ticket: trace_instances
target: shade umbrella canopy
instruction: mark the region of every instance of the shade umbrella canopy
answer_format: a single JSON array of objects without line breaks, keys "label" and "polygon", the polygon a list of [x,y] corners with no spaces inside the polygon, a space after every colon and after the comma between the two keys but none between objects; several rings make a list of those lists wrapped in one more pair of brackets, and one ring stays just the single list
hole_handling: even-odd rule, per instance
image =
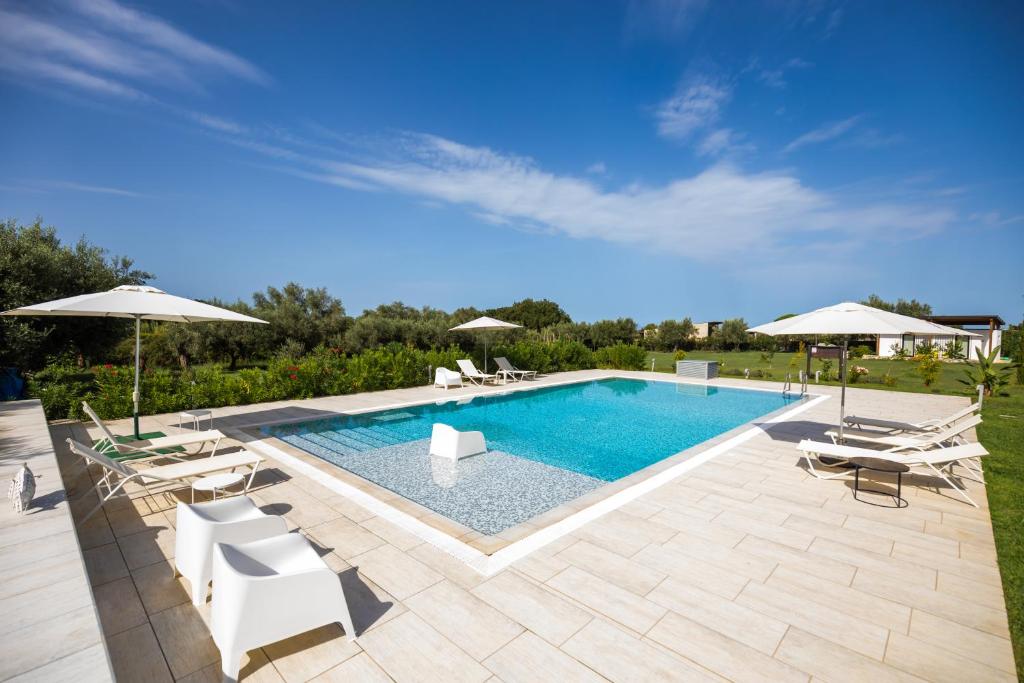
[{"label": "shade umbrella canopy", "polygon": [[968,331],[941,325],[917,318],[894,313],[852,302],[844,302],[799,315],[750,328],[748,331],[772,336],[781,335],[857,335],[861,334],[896,335],[902,334],[980,336]]},{"label": "shade umbrella canopy", "polygon": [[[772,336],[783,335],[838,335],[843,336],[867,334],[876,335],[898,335],[907,334],[980,336],[974,333],[887,311],[852,302],[844,302],[835,305],[821,308],[807,313],[749,328],[748,331]],[[842,443],[844,425],[846,378],[845,368],[847,340],[844,338],[842,358],[842,381],[839,428],[839,438]]]},{"label": "shade umbrella canopy", "polygon": [[135,378],[133,398],[135,437],[139,438],[140,323],[142,319],[186,323],[219,321],[236,322],[267,323],[263,320],[193,300],[175,296],[153,287],[137,285],[124,285],[105,292],[81,295],[6,311],[0,314],[7,316],[72,316],[134,318],[136,322]]},{"label": "shade umbrella canopy", "polygon": [[[482,331],[499,330],[520,328],[523,326],[499,320],[488,316],[483,316],[451,328],[450,331]],[[487,362],[488,358],[487,353],[488,340],[486,336],[484,338],[484,368],[483,372],[487,373]]]}]

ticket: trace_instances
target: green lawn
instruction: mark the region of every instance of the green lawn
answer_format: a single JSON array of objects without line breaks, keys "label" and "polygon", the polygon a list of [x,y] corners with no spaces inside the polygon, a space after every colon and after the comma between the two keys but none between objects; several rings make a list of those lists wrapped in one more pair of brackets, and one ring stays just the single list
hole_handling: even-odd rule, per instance
[{"label": "green lawn", "polygon": [[[1017,662],[1018,679],[1024,680],[1024,533],[1024,395],[1024,386],[1012,384],[1000,395],[985,399],[982,415],[984,421],[978,430],[979,439],[993,455],[985,460],[985,476],[1000,570],[1006,599],[1010,630]],[[913,372],[917,364],[911,361],[859,360],[851,363],[868,368],[870,377],[880,377],[888,372],[898,380],[895,386],[859,383],[853,386],[881,390],[938,393],[973,397],[974,393],[956,380],[964,375],[964,364],[949,364],[933,387],[925,387],[921,378]],[[695,351],[687,354],[687,359],[724,361],[726,369],[769,369],[759,352],[731,352],[723,353]],[[762,380],[783,382],[787,372],[792,372],[795,380],[797,371],[789,366],[796,354],[775,354],[770,371],[774,376]],[[655,370],[674,373],[673,353],[652,352],[648,358],[655,360]],[[811,371],[820,369],[820,363],[815,361]]]}]

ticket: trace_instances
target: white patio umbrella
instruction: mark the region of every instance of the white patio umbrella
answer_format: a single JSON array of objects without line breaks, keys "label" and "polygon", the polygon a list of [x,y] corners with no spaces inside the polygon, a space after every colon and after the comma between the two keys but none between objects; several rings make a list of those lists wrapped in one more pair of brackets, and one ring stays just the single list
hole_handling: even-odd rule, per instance
[{"label": "white patio umbrella", "polygon": [[144,286],[124,285],[105,292],[81,295],[6,311],[0,315],[109,317],[134,318],[136,337],[133,405],[135,437],[139,438],[140,325],[142,319],[186,323],[216,321],[266,323],[266,321],[200,302],[168,294],[154,287]]},{"label": "white patio umbrella", "polygon": [[843,341],[840,370],[842,382],[839,427],[840,442],[842,441],[845,412],[845,394],[847,378],[846,367],[848,336],[865,334],[876,335],[900,335],[905,334],[979,336],[968,331],[941,325],[917,318],[894,313],[852,302],[845,302],[781,320],[749,328],[748,331],[771,336],[784,335],[843,335]]},{"label": "white patio umbrella", "polygon": [[[523,326],[499,320],[488,316],[481,317],[449,329],[452,331],[484,331],[499,330],[520,328]],[[484,348],[485,352],[483,373],[487,373],[487,353],[488,339],[486,335],[484,337]]]}]

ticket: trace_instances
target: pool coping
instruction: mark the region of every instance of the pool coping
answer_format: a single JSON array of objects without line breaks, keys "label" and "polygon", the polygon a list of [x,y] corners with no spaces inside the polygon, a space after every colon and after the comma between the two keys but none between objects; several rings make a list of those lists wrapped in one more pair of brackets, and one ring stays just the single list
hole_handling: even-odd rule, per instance
[{"label": "pool coping", "polygon": [[[247,447],[298,471],[320,484],[465,563],[484,576],[492,575],[539,548],[673,480],[704,463],[721,455],[744,442],[830,398],[826,395],[807,393],[796,406],[784,406],[666,458],[492,536],[485,536],[413,501],[320,458],[259,432],[262,427],[322,420],[323,416],[306,419],[284,419],[230,430],[240,432]],[[536,386],[509,386],[508,393],[613,378],[638,379],[625,374],[607,373],[595,378],[569,380]],[[342,411],[338,415],[355,415],[440,402],[436,399],[414,401]],[[765,392],[761,387],[720,387],[709,383],[686,381],[674,377],[649,381]],[[453,400],[498,395],[502,392],[489,391],[446,399]],[[422,516],[445,522],[448,532],[424,521]],[[538,528],[536,520],[551,519]]]}]

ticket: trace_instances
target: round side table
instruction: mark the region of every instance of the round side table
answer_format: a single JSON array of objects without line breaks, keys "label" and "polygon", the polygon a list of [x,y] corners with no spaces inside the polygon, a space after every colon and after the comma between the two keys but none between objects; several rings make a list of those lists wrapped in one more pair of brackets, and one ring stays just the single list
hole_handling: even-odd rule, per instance
[{"label": "round side table", "polygon": [[192,492],[192,503],[195,503],[195,491],[211,492],[214,501],[217,497],[217,491],[220,490],[223,496],[227,487],[242,483],[244,477],[244,473],[229,472],[212,475],[200,478],[193,482],[191,486]]},{"label": "round side table", "polygon": [[[901,482],[902,474],[910,470],[908,465],[883,458],[865,457],[854,457],[849,460],[849,464],[855,468],[854,499],[865,503],[882,507],[899,508],[906,508],[910,503],[901,496]],[[879,472],[895,473],[897,481],[897,491],[895,496],[888,492],[870,489],[862,489],[859,484],[859,477],[861,469]],[[857,496],[861,491],[894,498],[896,505],[884,505],[861,499]]]}]

